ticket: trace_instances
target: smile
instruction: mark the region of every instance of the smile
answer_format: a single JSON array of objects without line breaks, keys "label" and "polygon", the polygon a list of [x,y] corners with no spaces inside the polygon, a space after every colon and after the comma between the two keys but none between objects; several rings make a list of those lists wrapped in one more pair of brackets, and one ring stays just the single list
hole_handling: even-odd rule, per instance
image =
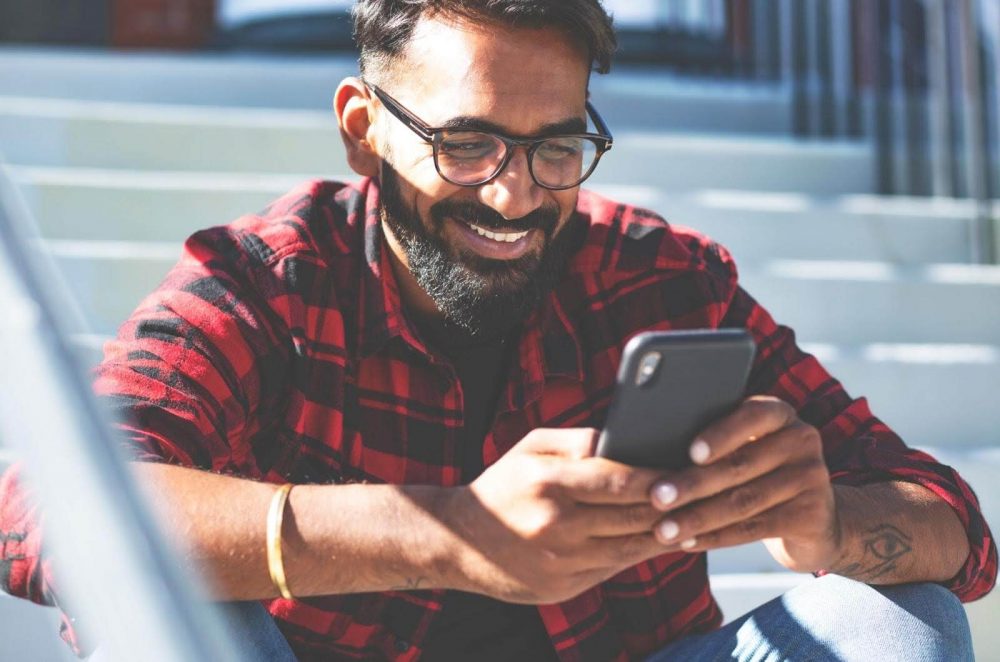
[{"label": "smile", "polygon": [[541,231],[534,229],[518,232],[499,232],[457,219],[452,218],[453,226],[457,233],[456,239],[467,249],[485,258],[493,260],[508,260],[519,259],[538,246],[541,235]]},{"label": "smile", "polygon": [[477,234],[497,242],[514,243],[525,237],[530,233],[526,231],[518,233],[495,233],[473,224],[468,224]]}]

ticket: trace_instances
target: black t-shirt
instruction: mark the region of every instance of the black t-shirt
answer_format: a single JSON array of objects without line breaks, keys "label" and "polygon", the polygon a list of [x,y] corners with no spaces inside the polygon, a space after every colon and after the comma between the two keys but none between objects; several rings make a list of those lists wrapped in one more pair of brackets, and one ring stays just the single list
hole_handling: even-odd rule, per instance
[{"label": "black t-shirt", "polygon": [[[451,591],[446,594],[443,609],[427,637],[422,658],[431,662],[472,659],[482,662],[517,660],[557,660],[553,646],[535,606],[504,603],[479,594]],[[482,344],[459,343],[454,340],[446,341],[426,333],[434,339],[434,346],[452,362],[462,388],[464,399],[464,427],[461,438],[463,483],[470,483],[483,472],[483,442],[494,421],[497,403],[504,384],[513,343],[498,341]]]}]

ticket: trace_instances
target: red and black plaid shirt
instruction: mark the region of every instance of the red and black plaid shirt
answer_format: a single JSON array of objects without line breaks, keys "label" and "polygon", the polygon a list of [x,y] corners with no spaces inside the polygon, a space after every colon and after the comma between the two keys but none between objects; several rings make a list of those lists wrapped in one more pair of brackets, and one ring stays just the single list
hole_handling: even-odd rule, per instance
[{"label": "red and black plaid shirt", "polygon": [[[381,233],[378,185],[369,179],[355,185],[313,181],[287,194],[262,213],[192,236],[179,263],[109,343],[95,388],[115,403],[141,459],[171,462],[278,483],[331,483],[358,482],[455,486],[463,482],[459,441],[463,420],[462,397],[451,367],[432,357],[404,313]],[[911,449],[870,412],[865,399],[852,400],[815,359],[797,348],[792,330],[778,325],[738,284],[735,264],[725,249],[693,231],[669,225],[655,214],[582,192],[577,213],[588,226],[585,241],[558,286],[526,324],[482,457],[488,467],[535,427],[602,426],[623,346],[632,335],[644,330],[737,327],[749,329],[759,346],[747,393],[776,395],[796,408],[801,418],[821,430],[828,464],[835,482],[855,485],[888,480],[912,481],[932,490],[954,508],[966,528],[972,552],[960,573],[946,585],[965,601],[984,595],[995,583],[998,553],[971,490],[952,470]],[[708,586],[706,554],[669,553],[636,566],[568,602],[538,608],[553,645],[563,660],[607,660],[640,657],[683,635],[713,630],[723,618]],[[300,660],[374,656],[413,661],[442,604],[442,591],[413,591],[266,602]],[[3,579],[8,592],[44,601],[50,579],[40,560],[40,528],[32,526],[32,511],[10,475],[2,485]]]}]

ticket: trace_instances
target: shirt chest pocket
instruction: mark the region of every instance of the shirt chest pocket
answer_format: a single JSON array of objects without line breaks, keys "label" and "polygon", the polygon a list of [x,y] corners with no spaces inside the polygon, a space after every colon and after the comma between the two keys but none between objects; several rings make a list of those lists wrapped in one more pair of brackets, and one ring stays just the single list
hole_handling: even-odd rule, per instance
[{"label": "shirt chest pocket", "polygon": [[391,359],[370,358],[360,362],[356,383],[346,394],[348,400],[345,404],[345,434],[354,435],[345,473],[356,472],[363,480],[395,484],[424,484],[448,486],[458,484],[460,459],[458,442],[463,423],[460,391],[455,381],[433,366],[422,366]]}]

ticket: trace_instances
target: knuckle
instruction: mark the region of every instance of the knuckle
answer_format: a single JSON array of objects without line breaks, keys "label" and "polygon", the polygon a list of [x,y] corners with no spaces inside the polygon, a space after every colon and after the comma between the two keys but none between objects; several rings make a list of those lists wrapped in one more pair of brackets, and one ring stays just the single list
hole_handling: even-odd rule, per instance
[{"label": "knuckle", "polygon": [[699,546],[709,548],[718,546],[722,540],[720,532],[709,532],[697,535],[697,542]]},{"label": "knuckle", "polygon": [[556,533],[563,518],[562,510],[557,504],[550,502],[543,502],[534,509],[532,515],[524,525],[523,532],[526,539],[534,541],[549,539]]},{"label": "knuckle", "polygon": [[630,493],[634,480],[632,472],[624,470],[614,470],[603,474],[601,488],[609,495],[615,497],[623,497]]},{"label": "knuckle", "polygon": [[560,473],[554,462],[543,460],[537,460],[530,463],[526,470],[526,478],[530,484],[534,487],[536,494],[543,495],[550,495],[559,485],[559,481]]},{"label": "knuckle", "polygon": [[763,529],[763,522],[758,518],[749,518],[737,524],[737,529],[740,535],[747,539],[755,539],[761,537]]},{"label": "knuckle", "polygon": [[731,491],[728,497],[732,508],[737,514],[746,515],[756,510],[761,501],[761,494],[759,490],[749,487],[740,487]]},{"label": "knuckle", "polygon": [[822,445],[822,438],[818,429],[813,426],[799,420],[793,427],[796,431],[801,443],[805,444],[811,449],[819,449]]},{"label": "knuckle", "polygon": [[581,459],[592,456],[593,446],[596,436],[596,431],[588,428],[574,429],[573,434],[569,435],[568,444],[571,457]]},{"label": "knuckle", "polygon": [[694,509],[685,514],[683,517],[676,518],[682,530],[694,532],[700,532],[706,528],[706,520],[704,515],[700,509]]},{"label": "knuckle", "polygon": [[741,449],[730,454],[727,458],[727,466],[730,477],[734,482],[739,481],[747,474],[751,464],[750,458],[747,451]]},{"label": "knuckle", "polygon": [[828,466],[822,461],[816,461],[808,464],[806,468],[806,474],[811,483],[824,484],[830,481]]},{"label": "knuckle", "polygon": [[651,508],[645,505],[629,507],[625,510],[624,517],[627,524],[631,528],[636,528],[647,525],[651,525],[656,519],[657,513],[653,512]]}]

